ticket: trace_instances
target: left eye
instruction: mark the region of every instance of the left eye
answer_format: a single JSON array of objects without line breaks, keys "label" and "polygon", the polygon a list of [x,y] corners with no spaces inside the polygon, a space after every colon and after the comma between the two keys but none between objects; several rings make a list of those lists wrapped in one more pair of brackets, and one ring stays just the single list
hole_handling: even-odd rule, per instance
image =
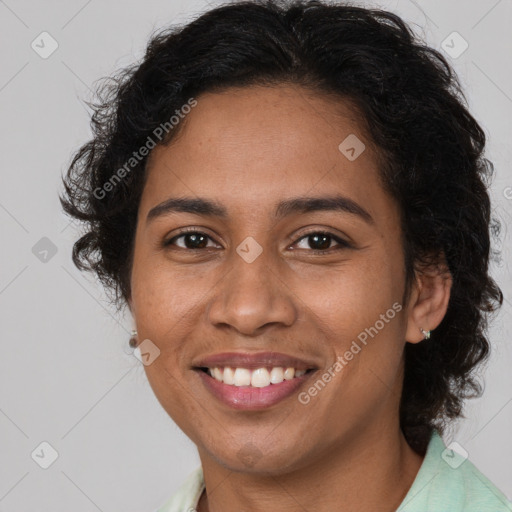
[{"label": "left eye", "polygon": [[301,237],[296,243],[300,243],[302,241],[307,241],[308,248],[313,250],[315,252],[327,252],[327,250],[332,248],[331,245],[332,241],[337,242],[339,247],[335,248],[335,250],[339,250],[341,248],[346,248],[351,247],[349,243],[330,233],[326,232],[312,232]]}]

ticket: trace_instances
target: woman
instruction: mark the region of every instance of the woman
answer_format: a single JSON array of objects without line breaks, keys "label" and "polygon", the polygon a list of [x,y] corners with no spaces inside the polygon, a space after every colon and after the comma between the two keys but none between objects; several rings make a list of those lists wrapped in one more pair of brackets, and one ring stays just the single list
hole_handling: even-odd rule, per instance
[{"label": "woman", "polygon": [[136,326],[133,339],[152,388],[164,409],[196,445],[202,464],[159,511],[225,512],[235,510],[453,511],[512,510],[504,495],[464,457],[444,445],[440,436],[449,422],[462,415],[463,400],[480,392],[473,370],[488,357],[487,316],[502,304],[502,292],[488,274],[490,243],[490,202],[485,183],[493,168],[483,157],[485,135],[467,109],[456,77],[442,55],[418,42],[401,19],[392,13],[320,2],[273,2],[249,1],[214,8],[186,26],[161,32],[150,41],[144,60],[112,81],[93,118],[94,138],[77,153],[67,174],[62,204],[67,213],[87,223],[89,231],[75,243],[73,258],[78,268],[94,270],[121,306],[128,305]]}]

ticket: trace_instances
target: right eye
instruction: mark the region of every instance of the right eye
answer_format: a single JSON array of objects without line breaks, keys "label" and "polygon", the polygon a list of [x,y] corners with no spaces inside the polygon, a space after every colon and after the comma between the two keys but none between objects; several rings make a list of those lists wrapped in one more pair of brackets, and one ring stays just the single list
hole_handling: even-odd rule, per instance
[{"label": "right eye", "polygon": [[[208,235],[199,231],[190,229],[191,230],[186,229],[181,231],[181,233],[163,242],[163,246],[167,248],[168,247],[174,245],[181,248],[181,249],[198,250],[213,246],[208,246],[208,241],[213,239]],[[175,242],[180,239],[183,239],[183,245],[176,244]]]}]

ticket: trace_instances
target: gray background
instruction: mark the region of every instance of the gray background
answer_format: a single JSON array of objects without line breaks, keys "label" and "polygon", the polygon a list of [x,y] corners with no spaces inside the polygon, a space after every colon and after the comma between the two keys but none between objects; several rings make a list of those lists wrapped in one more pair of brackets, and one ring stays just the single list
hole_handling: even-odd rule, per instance
[{"label": "gray background", "polygon": [[[171,23],[182,23],[215,3],[202,1],[154,0],[117,2],[93,0],[8,0],[0,2],[0,86],[1,160],[0,219],[2,231],[0,273],[1,348],[0,369],[0,512],[53,511],[151,511],[168,498],[199,461],[194,446],[168,417],[152,393],[141,365],[127,347],[132,318],[115,315],[102,290],[91,275],[79,273],[70,260],[72,245],[78,235],[77,227],[61,213],[57,195],[62,177],[74,151],[90,137],[88,110],[83,101],[92,99],[93,82],[140,58],[151,31]],[[418,2],[406,0],[363,4],[386,8],[403,16],[436,49],[455,30],[470,44],[463,54],[452,60],[466,90],[470,107],[490,138],[487,156],[495,163],[496,173],[492,188],[495,213],[503,223],[502,263],[493,263],[493,272],[507,299],[490,331],[494,352],[485,373],[485,392],[483,398],[468,403],[466,417],[444,436],[446,444],[455,440],[468,451],[470,460],[512,499],[512,343],[512,323],[509,225],[512,220],[511,122],[512,106],[511,38],[512,0]],[[45,60],[30,46],[43,30],[49,32],[60,47]],[[31,456],[44,440],[60,454],[48,469],[42,469]],[[50,243],[42,237],[48,237],[57,253],[40,253]]]}]

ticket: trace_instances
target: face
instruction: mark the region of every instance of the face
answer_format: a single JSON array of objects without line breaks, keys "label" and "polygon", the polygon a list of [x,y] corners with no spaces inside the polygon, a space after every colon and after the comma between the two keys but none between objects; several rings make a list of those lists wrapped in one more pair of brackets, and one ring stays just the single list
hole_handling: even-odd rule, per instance
[{"label": "face", "polygon": [[[140,340],[161,352],[144,367],[151,387],[164,409],[196,444],[203,462],[209,461],[237,471],[281,472],[304,466],[336,450],[362,433],[378,435],[386,425],[396,424],[402,377],[402,355],[406,337],[408,305],[401,303],[405,284],[398,206],[379,184],[376,155],[348,104],[295,87],[282,85],[273,88],[251,87],[200,95],[182,130],[170,146],[154,148],[148,162],[146,183],[139,207],[131,281],[130,305]],[[178,198],[192,201],[167,202]]]}]

